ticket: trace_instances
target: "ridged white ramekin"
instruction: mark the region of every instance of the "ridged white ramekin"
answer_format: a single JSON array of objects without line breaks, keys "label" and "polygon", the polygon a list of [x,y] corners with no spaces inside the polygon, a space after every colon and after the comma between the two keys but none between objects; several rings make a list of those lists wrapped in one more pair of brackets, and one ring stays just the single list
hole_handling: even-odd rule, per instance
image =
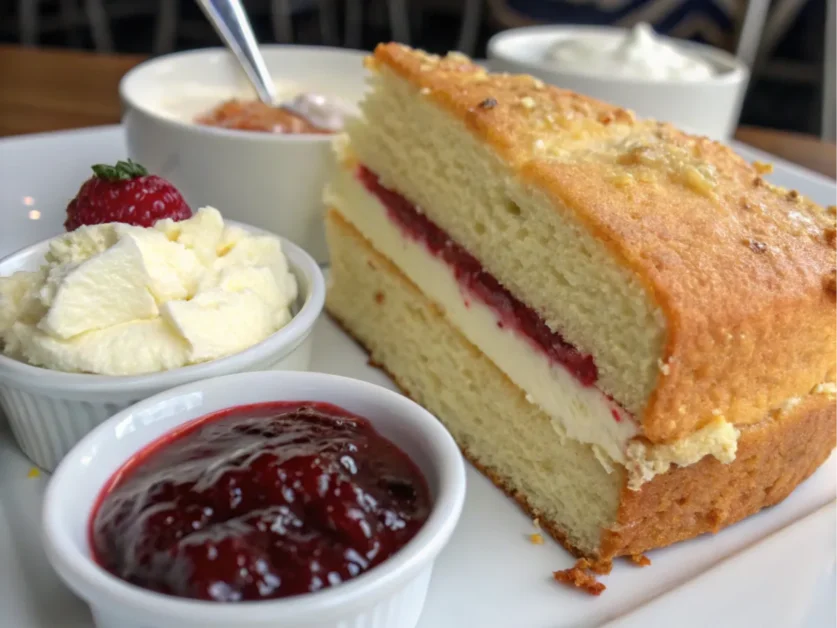
[{"label": "ridged white ramekin", "polygon": [[[45,552],[58,574],[73,591],[91,605],[97,628],[411,628],[416,625],[423,607],[435,559],[450,538],[461,513],[465,494],[465,467],[457,445],[438,420],[408,398],[366,382],[320,373],[263,372],[239,374],[197,382],[170,390],[124,410],[86,436],[60,464],[48,487],[44,502],[43,527]],[[354,579],[331,588],[282,600],[225,604],[177,598],[148,591],[118,579],[92,561],[88,530],[97,498],[109,479],[130,457],[184,423],[227,408],[254,403],[291,400],[329,402],[368,419],[377,431],[404,451],[421,470],[428,483],[432,501],[430,516],[414,538],[386,561]]]},{"label": "ridged white ramekin", "polygon": [[[263,341],[246,350],[222,359],[148,375],[121,377],[68,373],[31,366],[0,354],[0,408],[8,419],[13,433],[21,449],[39,467],[51,471],[79,440],[96,426],[120,410],[145,398],[181,384],[232,373],[262,370],[306,370],[310,363],[313,327],[324,305],[325,281],[317,263],[301,248],[283,239],[282,246],[300,286],[298,311],[287,325]],[[39,267],[48,248],[48,240],[23,249],[0,262],[0,277],[20,270],[33,270]],[[245,225],[226,221],[254,232],[262,231]]]}]

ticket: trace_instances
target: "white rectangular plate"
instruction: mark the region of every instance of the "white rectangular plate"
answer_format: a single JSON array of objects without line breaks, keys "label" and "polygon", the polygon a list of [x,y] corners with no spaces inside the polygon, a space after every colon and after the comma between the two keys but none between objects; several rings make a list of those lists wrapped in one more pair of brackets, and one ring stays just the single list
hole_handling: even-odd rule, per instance
[{"label": "white rectangular plate", "polygon": [[[609,624],[617,626],[835,626],[835,503],[837,463],[834,456],[786,501],[724,531],[650,553],[653,566],[641,569],[621,560],[603,581],[609,588],[597,599],[560,586],[552,580],[551,571],[570,567],[574,560],[553,541],[536,547],[526,537],[534,531],[528,518],[487,480],[469,466],[467,502],[458,529],[437,564],[420,628],[512,628],[550,628]],[[65,204],[73,196],[95,162],[113,162],[126,156],[120,127],[96,129],[0,140],[0,256],[61,231]],[[46,476],[28,477],[32,466],[17,449],[4,422],[0,421],[0,625],[18,628],[91,628],[89,610],[58,581],[41,550],[39,516]],[[394,388],[386,375],[366,365],[366,354],[325,317],[316,328],[313,370],[342,374]],[[794,188],[823,204],[835,203],[835,183],[790,165],[779,163],[771,179],[781,185]],[[737,146],[750,159],[776,160]],[[229,218],[235,218],[233,208],[220,208]]]}]

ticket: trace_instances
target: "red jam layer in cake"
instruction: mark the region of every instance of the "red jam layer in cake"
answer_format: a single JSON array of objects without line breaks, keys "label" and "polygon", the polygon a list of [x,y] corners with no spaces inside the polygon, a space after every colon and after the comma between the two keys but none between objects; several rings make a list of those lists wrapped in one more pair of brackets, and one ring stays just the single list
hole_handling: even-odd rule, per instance
[{"label": "red jam layer in cake", "polygon": [[104,491],[91,520],[90,534],[95,560],[111,573],[142,588],[176,596],[223,602],[280,598],[324,589],[355,577],[387,559],[415,536],[430,512],[429,492],[422,474],[406,454],[376,432],[369,422],[327,403],[281,402],[231,408],[189,424],[148,447],[116,474]]},{"label": "red jam layer in cake", "polygon": [[423,243],[433,255],[445,261],[452,269],[463,291],[479,299],[496,312],[499,326],[516,330],[530,340],[533,345],[547,354],[551,360],[564,366],[583,386],[593,386],[599,377],[592,356],[583,354],[564,340],[559,333],[551,331],[535,311],[518,300],[492,275],[486,271],[478,261],[404,197],[382,186],[375,174],[363,166],[358,166],[357,176],[367,190],[375,196],[386,207],[390,217],[408,237]]}]

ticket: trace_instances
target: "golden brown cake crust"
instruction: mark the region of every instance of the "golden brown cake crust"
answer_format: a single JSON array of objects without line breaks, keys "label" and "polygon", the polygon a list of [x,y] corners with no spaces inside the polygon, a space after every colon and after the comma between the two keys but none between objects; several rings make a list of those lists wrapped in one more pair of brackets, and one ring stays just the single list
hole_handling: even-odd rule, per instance
[{"label": "golden brown cake crust", "polygon": [[692,466],[675,468],[643,485],[640,491],[624,489],[616,527],[604,535],[601,548],[602,557],[638,554],[709,532],[714,533],[784,499],[828,458],[835,447],[837,412],[834,399],[827,395],[812,395],[788,413],[742,428],[735,461],[726,465],[709,456]]},{"label": "golden brown cake crust", "polygon": [[387,66],[457,118],[505,159],[520,177],[542,189],[607,246],[618,260],[636,273],[665,315],[667,326],[666,352],[658,383],[641,418],[645,437],[657,443],[687,436],[720,413],[738,425],[755,424],[786,399],[804,394],[835,375],[835,290],[834,211],[817,206],[791,191],[774,188],[761,179],[761,166],[750,165],[719,143],[686,135],[663,123],[635,120],[631,112],[544,84],[528,76],[490,75],[458,53],[440,59],[396,44],[379,45],[369,65]]},{"label": "golden brown cake crust", "polygon": [[[598,555],[593,557],[599,566],[619,556],[631,557],[709,532],[714,533],[784,499],[828,458],[837,443],[837,404],[831,394],[810,395],[788,411],[770,414],[759,423],[742,427],[735,460],[726,465],[709,456],[688,467],[676,467],[644,484],[639,492],[623,487],[615,527],[603,533]],[[513,489],[490,468],[485,467],[466,450],[463,455],[481,472],[539,522],[539,526],[575,556],[584,557],[583,553],[571,545],[560,528],[532,507],[525,494]],[[334,210],[328,215],[349,234],[368,245],[359,234]],[[408,279],[390,262],[374,251],[379,263],[409,283]],[[361,346],[368,350],[335,313],[329,310],[331,318]],[[406,388],[384,365],[372,364],[386,372],[406,395]]]}]

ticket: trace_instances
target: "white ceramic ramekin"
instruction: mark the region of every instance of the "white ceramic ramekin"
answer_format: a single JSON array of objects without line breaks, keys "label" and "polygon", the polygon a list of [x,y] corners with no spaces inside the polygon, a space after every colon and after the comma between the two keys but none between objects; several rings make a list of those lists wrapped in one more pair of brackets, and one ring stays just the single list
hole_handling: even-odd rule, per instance
[{"label": "white ceramic ramekin", "polygon": [[[210,204],[224,208],[229,217],[278,233],[305,248],[320,263],[329,259],[324,236],[322,190],[334,167],[331,135],[283,135],[216,128],[194,124],[194,117],[231,98],[256,98],[235,58],[223,47],[178,53],[155,58],[136,67],[123,77],[119,88],[124,110],[123,120],[129,157],[174,183],[192,207]],[[309,91],[339,98],[354,107],[365,92],[364,52],[324,47],[267,45],[261,47],[265,63],[281,94],[286,91]]]},{"label": "white ceramic ramekin", "polygon": [[645,80],[585,74],[583,66],[571,71],[551,67],[544,59],[545,52],[558,41],[573,37],[588,36],[611,40],[624,37],[625,30],[620,28],[571,25],[549,25],[512,29],[496,34],[488,43],[489,67],[494,71],[530,74],[548,83],[633,110],[642,116],[673,123],[688,131],[719,140],[730,139],[737,125],[749,77],[749,69],[731,54],[713,47],[681,40],[662,38],[668,43],[711,64],[716,70],[715,75],[708,79],[699,81]]},{"label": "white ceramic ramekin", "polygon": [[[0,407],[8,418],[13,434],[24,453],[36,464],[50,472],[74,445],[93,428],[120,410],[144,398],[181,384],[232,373],[271,369],[306,370],[310,363],[313,327],[324,305],[325,282],[318,264],[301,248],[283,239],[283,250],[298,281],[300,294],[295,315],[287,325],[263,341],[241,352],[221,359],[153,374],[121,377],[61,372],[32,366],[0,354]],[[9,275],[19,270],[34,270],[39,267],[48,248],[48,240],[28,247],[0,261],[0,276]],[[255,232],[262,231],[243,224],[225,221]]]},{"label": "white ceramic ramekin", "polygon": [[[238,374],[188,384],[155,396],[121,412],[86,436],[61,463],[47,488],[43,514],[44,546],[50,562],[67,585],[90,605],[98,628],[348,628],[413,628],[422,610],[434,560],[448,541],[459,518],[465,495],[465,469],[459,449],[442,424],[426,410],[402,395],[362,381],[318,373],[264,372]],[[402,449],[419,467],[431,488],[432,508],[428,520],[412,540],[384,563],[348,582],[314,593],[273,601],[226,604],[182,599],[147,591],[116,578],[92,561],[88,535],[89,521],[96,499],[106,482],[132,455],[182,424],[223,409],[244,404],[294,400],[329,402],[368,419],[378,432]]]}]

